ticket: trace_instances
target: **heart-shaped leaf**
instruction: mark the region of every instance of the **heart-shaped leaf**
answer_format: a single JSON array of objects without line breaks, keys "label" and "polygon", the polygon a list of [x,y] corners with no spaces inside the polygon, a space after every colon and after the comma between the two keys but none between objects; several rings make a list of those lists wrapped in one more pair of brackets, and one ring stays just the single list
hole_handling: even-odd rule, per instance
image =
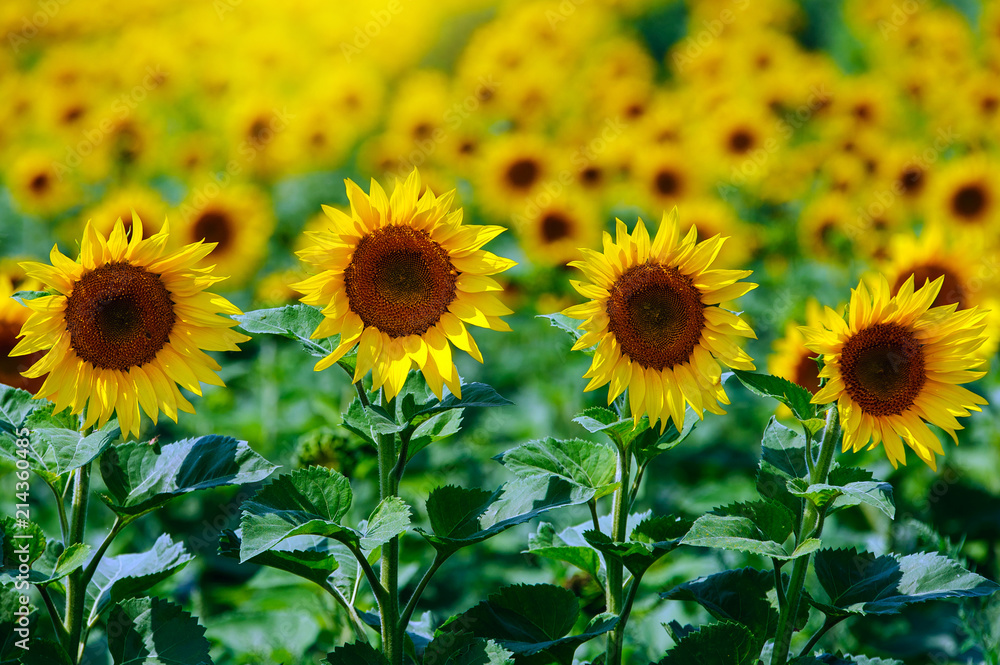
[{"label": "heart-shaped leaf", "polygon": [[795,416],[802,421],[814,419],[818,413],[817,406],[811,403],[812,395],[807,389],[783,378],[736,369],[732,372],[750,391],[759,396],[766,397],[773,397],[790,408]]},{"label": "heart-shaped leaf", "polygon": [[712,513],[698,518],[681,543],[687,545],[709,547],[749,552],[781,560],[793,559],[815,550],[819,543],[813,539],[803,542],[794,552],[788,553],[782,545],[791,534],[794,526],[792,513],[780,503],[766,500],[759,501],[732,504],[716,510]]},{"label": "heart-shaped leaf", "polygon": [[210,644],[204,635],[205,629],[188,613],[179,606],[160,598],[138,598],[125,601],[114,607],[109,617],[109,625],[115,628],[108,630],[108,649],[115,665],[213,665],[209,654]]},{"label": "heart-shaped leaf", "polygon": [[540,474],[552,475],[593,490],[595,499],[610,494],[619,485],[615,482],[616,452],[607,445],[578,439],[560,440],[549,437],[541,440],[530,441],[507,451],[493,458],[505,465],[516,477],[528,477]]},{"label": "heart-shaped leaf", "polygon": [[774,586],[774,575],[770,572],[747,568],[730,570],[684,583],[659,595],[665,599],[694,601],[701,605],[717,620],[737,623],[747,627],[758,641],[757,652],[761,649],[768,638],[773,637],[777,626],[778,613],[768,600],[767,594]]}]

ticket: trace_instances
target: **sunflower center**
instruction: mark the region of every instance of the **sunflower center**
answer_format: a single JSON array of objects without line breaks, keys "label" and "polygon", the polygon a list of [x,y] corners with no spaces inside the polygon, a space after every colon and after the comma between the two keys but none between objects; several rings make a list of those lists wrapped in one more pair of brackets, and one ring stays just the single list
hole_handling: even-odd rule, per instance
[{"label": "sunflower center", "polygon": [[677,194],[681,187],[681,179],[677,174],[669,170],[663,170],[658,172],[655,178],[654,183],[656,189],[661,195],[669,196]]},{"label": "sunflower center", "polygon": [[345,284],[351,311],[358,315],[366,326],[372,326],[394,338],[411,335],[421,335],[437,323],[455,297],[458,272],[451,263],[448,252],[424,231],[407,226],[391,225],[376,230],[359,241],[349,265],[345,270]]},{"label": "sunflower center", "polygon": [[85,275],[74,283],[72,293],[67,300],[65,315],[67,327],[71,337],[71,346],[80,358],[98,368],[125,371],[151,361],[166,344],[175,321],[174,304],[167,289],[158,275],[126,262],[106,264]]},{"label": "sunflower center", "polygon": [[728,142],[730,150],[736,154],[744,154],[752,148],[755,142],[753,134],[745,129],[738,129],[730,134]]},{"label": "sunflower center", "polygon": [[232,225],[228,215],[220,211],[210,210],[201,215],[195,222],[192,235],[194,239],[202,239],[206,242],[213,243],[218,243],[217,250],[223,252],[228,245],[232,234]]},{"label": "sunflower center", "polygon": [[607,303],[609,327],[624,352],[633,362],[658,371],[688,361],[701,336],[705,321],[700,292],[694,287],[690,278],[680,273],[676,268],[655,264],[644,264],[632,268],[622,274],[611,289]]},{"label": "sunflower center", "polygon": [[[933,307],[958,303],[960,310],[966,306],[964,290],[960,278],[947,268],[935,263],[914,266],[911,271],[914,278],[914,288],[920,288],[927,281],[933,281],[943,276],[943,282],[939,292],[932,304]],[[894,294],[904,284],[910,275],[904,271],[897,279],[894,288]]]},{"label": "sunflower center", "polygon": [[924,181],[923,176],[923,171],[917,166],[909,166],[900,174],[899,181],[904,193],[909,194],[916,194],[922,189]]},{"label": "sunflower center", "polygon": [[909,329],[894,323],[879,323],[858,332],[845,342],[841,354],[841,369],[847,393],[867,413],[874,416],[898,415],[910,407],[922,388],[926,378],[924,356],[921,345]]},{"label": "sunflower center", "polygon": [[507,178],[510,184],[515,187],[521,189],[529,189],[538,177],[539,170],[538,166],[534,160],[523,158],[515,161],[510,165],[507,171]]},{"label": "sunflower center", "polygon": [[986,195],[981,186],[974,184],[970,184],[962,187],[954,194],[952,201],[952,206],[955,213],[962,217],[970,219],[977,217],[983,210],[986,207],[987,201]]},{"label": "sunflower center", "polygon": [[31,190],[36,194],[43,194],[49,187],[50,182],[48,174],[44,173],[39,173],[33,177],[29,185]]},{"label": "sunflower center", "polygon": [[569,221],[566,217],[559,213],[549,213],[542,219],[541,228],[542,236],[545,242],[549,243],[557,241],[570,235],[571,229],[571,225]]},{"label": "sunflower center", "polygon": [[820,389],[819,371],[819,367],[817,363],[811,356],[811,352],[803,352],[795,369],[795,377],[794,382],[799,385],[804,387],[814,394]]}]

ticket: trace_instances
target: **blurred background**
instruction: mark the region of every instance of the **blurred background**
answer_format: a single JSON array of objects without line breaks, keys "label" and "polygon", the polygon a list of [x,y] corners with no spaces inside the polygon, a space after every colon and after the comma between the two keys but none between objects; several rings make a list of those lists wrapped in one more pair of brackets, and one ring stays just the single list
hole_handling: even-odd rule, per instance
[{"label": "blurred background", "polygon": [[[0,381],[34,390],[19,374],[35,359],[6,357],[28,312],[5,296],[37,286],[25,281],[17,261],[44,259],[54,243],[72,257],[87,220],[106,233],[134,208],[149,229],[168,219],[177,246],[203,239],[219,244],[207,261],[231,278],[216,287],[245,311],[296,302],[289,285],[304,276],[293,252],[326,223],[319,205],[346,206],[343,178],[390,183],[417,167],[433,192],[456,189],[467,222],[509,227],[488,249],[521,262],[503,277],[514,333],[478,332],[486,365],[459,358],[462,376],[491,383],[518,406],[466,414],[464,432],[418,455],[401,492],[415,506],[437,484],[494,487],[508,478],[490,457],[528,438],[590,436],[571,417],[607,394],[583,394],[588,356],[569,352],[570,338],[538,317],[580,301],[568,284],[577,247],[597,248],[615,218],[652,223],[677,204],[682,224],[730,237],[719,260],[726,267],[752,268],[761,287],[735,304],[759,334],[747,347],[760,368],[816,390],[816,366],[796,329],[824,306],[839,307],[862,276],[885,275],[891,286],[945,276],[937,303],[997,309],[1000,257],[1000,3],[987,0],[343,0],[219,0],[121,3],[108,0],[4,0],[0,11]],[[217,664],[311,662],[349,637],[344,618],[316,588],[289,576],[217,557],[219,529],[234,527],[244,493],[224,492],[183,500],[139,523],[125,549],[145,548],[165,530],[199,557],[157,592],[186,604],[208,629]],[[312,371],[313,360],[291,341],[259,337],[220,359],[227,389],[207,388],[193,415],[143,428],[144,437],[215,433],[235,435],[277,464],[334,466],[353,479],[362,508],[374,494],[374,453],[336,424],[354,393],[342,373]],[[880,449],[844,460],[893,483],[899,511],[895,523],[860,509],[838,515],[824,542],[876,551],[939,550],[961,555],[977,572],[997,580],[1000,522],[1000,442],[995,405],[972,417],[935,474],[911,454],[910,465],[893,471]],[[657,512],[698,513],[752,495],[761,429],[774,410],[731,381],[729,415],[702,422],[687,443],[658,459],[639,501]],[[906,663],[992,662],[1000,660],[1000,600],[993,603],[920,605],[898,618],[839,626],[823,644],[904,659]],[[578,571],[522,554],[532,524],[454,558],[424,596],[435,623],[511,581],[555,581],[577,591],[588,615],[603,610],[597,586]],[[693,606],[656,600],[656,592],[693,577],[759,561],[730,552],[680,549],[647,575],[647,590],[634,613],[635,662],[658,659],[670,642],[660,623],[704,620]],[[404,541],[405,578],[430,556],[413,538]],[[994,361],[989,376],[971,387],[995,404],[1000,395]],[[563,528],[587,520],[585,512],[566,511],[546,518]],[[995,357],[1000,326],[994,318],[984,356]],[[93,509],[93,528],[107,527],[111,517]],[[55,512],[39,504],[33,512],[55,521]]]}]

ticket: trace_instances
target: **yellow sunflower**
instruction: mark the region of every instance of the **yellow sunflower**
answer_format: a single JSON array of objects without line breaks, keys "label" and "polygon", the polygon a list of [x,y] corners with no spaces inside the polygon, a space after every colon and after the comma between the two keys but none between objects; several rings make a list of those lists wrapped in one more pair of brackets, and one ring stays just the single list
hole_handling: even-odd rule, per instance
[{"label": "yellow sunflower", "polygon": [[442,383],[460,397],[462,384],[452,360],[450,342],[482,363],[482,357],[466,324],[502,331],[511,330],[499,317],[511,313],[492,293],[503,289],[491,276],[508,269],[517,263],[479,249],[505,230],[501,227],[462,225],[462,208],[450,212],[454,191],[437,197],[428,189],[421,195],[420,175],[415,169],[402,185],[398,181],[390,199],[374,179],[367,195],[352,180],[345,180],[351,208],[350,214],[324,206],[334,228],[311,234],[313,245],[297,253],[305,263],[321,272],[292,286],[305,295],[301,302],[322,307],[325,319],[311,335],[318,339],[340,334],[335,350],[315,365],[317,371],[330,367],[357,345],[358,359],[353,381],[357,382],[373,369],[373,390],[383,387],[389,400],[399,393],[413,364],[417,366],[438,398],[442,398]]},{"label": "yellow sunflower", "polygon": [[867,289],[863,280],[852,293],[847,320],[827,307],[820,326],[802,328],[808,348],[824,355],[824,366],[819,375],[827,382],[811,401],[822,405],[837,400],[844,434],[843,449],[857,451],[870,444],[872,449],[881,442],[893,467],[905,462],[904,441],[932,468],[936,469],[935,453],[944,454],[940,443],[925,423],[933,423],[950,434],[957,445],[955,430],[962,429],[955,416],[967,416],[987,401],[959,385],[979,378],[986,373],[977,369],[984,361],[974,353],[983,343],[986,313],[975,308],[956,311],[956,304],[931,308],[944,282],[943,276],[915,291],[913,277],[908,278],[894,297],[884,275]]},{"label": "yellow sunflower", "polygon": [[734,342],[734,336],[757,338],[749,325],[733,313],[721,308],[717,304],[739,298],[757,285],[738,281],[752,273],[748,270],[708,270],[726,240],[719,235],[699,243],[694,226],[681,238],[676,207],[669,215],[664,215],[654,240],[650,237],[641,218],[630,235],[625,224],[617,219],[616,238],[605,232],[602,252],[581,249],[586,259],[569,264],[581,270],[590,282],[570,281],[576,290],[591,301],[564,309],[564,315],[584,321],[578,328],[586,332],[573,347],[575,351],[597,345],[593,363],[584,377],[592,379],[585,390],[592,390],[610,382],[608,404],[628,388],[631,413],[636,423],[646,413],[652,423],[660,419],[662,431],[669,416],[678,428],[683,426],[686,402],[702,417],[704,410],[723,414],[720,404],[730,404],[721,383],[720,361],[733,368],[754,370],[752,359]]},{"label": "yellow sunflower", "polygon": [[19,331],[30,315],[30,311],[11,297],[15,290],[34,290],[41,286],[32,280],[15,285],[13,278],[17,276],[0,269],[0,383],[33,392],[42,386],[41,378],[26,378],[21,374],[42,357],[43,352],[36,352],[27,357],[11,357],[10,353],[18,342]]},{"label": "yellow sunflower", "polygon": [[23,375],[31,379],[48,375],[35,397],[53,400],[57,412],[69,406],[75,414],[87,409],[84,427],[103,424],[116,413],[123,432],[139,435],[140,405],[155,424],[159,410],[176,421],[178,410],[193,412],[193,408],[175,384],[201,395],[200,383],[223,385],[216,372],[221,367],[203,351],[238,350],[237,343],[250,339],[231,329],[237,322],[218,314],[239,314],[239,310],[227,300],[204,290],[225,278],[194,266],[214,249],[214,244],[198,242],[167,253],[168,231],[166,222],[160,232],[144,240],[141,220],[133,215],[131,239],[127,238],[124,225],[119,220],[107,239],[90,224],[84,230],[79,258],[74,262],[54,247],[49,255],[53,264],[23,263],[28,275],[41,281],[54,294],[27,301],[32,314],[20,331],[22,339],[10,354],[14,356],[49,351]]}]

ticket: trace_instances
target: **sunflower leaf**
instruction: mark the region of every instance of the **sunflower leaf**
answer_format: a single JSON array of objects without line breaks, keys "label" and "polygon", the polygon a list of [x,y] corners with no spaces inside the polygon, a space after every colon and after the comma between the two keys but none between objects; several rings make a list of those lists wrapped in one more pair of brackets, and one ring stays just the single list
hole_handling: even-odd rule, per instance
[{"label": "sunflower leaf", "polygon": [[[41,557],[32,564],[28,577],[29,582],[36,585],[42,585],[51,583],[63,578],[86,563],[91,549],[89,545],[78,543],[66,548],[61,541],[49,540],[45,546],[45,550]],[[17,574],[16,566],[10,569],[6,569],[2,572],[14,578]],[[5,559],[14,563],[18,559],[7,559],[5,551]]]},{"label": "sunflower leaf", "polygon": [[175,664],[194,665],[212,665],[209,653],[210,645],[205,636],[205,628],[180,606],[160,598],[137,598],[122,602],[113,609],[109,618],[109,623],[118,629],[108,631],[108,646],[114,665],[171,665]]},{"label": "sunflower leaf", "polygon": [[513,653],[497,644],[495,641],[473,636],[471,633],[459,632],[442,633],[427,646],[424,652],[424,663],[440,663],[444,665],[514,665]]},{"label": "sunflower leaf", "polygon": [[[268,334],[277,335],[298,341],[307,352],[314,356],[324,357],[330,354],[339,344],[340,335],[322,339],[311,339],[312,335],[324,318],[320,308],[303,304],[295,304],[281,307],[256,310],[232,316],[244,331],[251,334]],[[356,350],[344,355],[338,363],[353,373],[356,365]]]},{"label": "sunflower leaf", "polygon": [[602,562],[600,554],[580,535],[578,530],[571,527],[557,533],[555,527],[547,522],[541,522],[535,534],[529,536],[528,549],[523,552],[550,559],[564,562],[577,567],[587,573],[595,580],[603,586],[604,582],[601,575],[601,568]]},{"label": "sunflower leaf", "polygon": [[420,423],[413,431],[410,436],[406,462],[411,459],[419,452],[432,443],[448,437],[460,431],[464,413],[464,409],[455,409],[438,413]]},{"label": "sunflower leaf", "polygon": [[524,658],[538,654],[544,654],[545,662],[553,661],[562,665],[572,665],[574,652],[583,643],[614,628],[619,618],[609,614],[600,614],[592,620],[581,634],[568,636],[580,615],[579,603],[573,592],[558,586],[544,584],[528,585],[518,584],[503,587],[497,592],[467,611],[451,618],[439,628],[440,633],[471,634],[476,637],[492,640],[515,656]]},{"label": "sunflower leaf", "polygon": [[835,616],[897,613],[910,604],[940,599],[981,597],[988,596],[1000,590],[1000,585],[965,569],[957,562],[939,554],[927,552],[901,556],[891,555],[877,556],[868,552],[858,552],[853,549],[822,549],[815,555],[815,570],[820,583],[830,598],[828,603],[812,602],[816,607],[828,615]]},{"label": "sunflower leaf", "polygon": [[353,496],[348,480],[338,472],[322,467],[308,467],[274,479],[263,487],[249,500],[242,504],[240,562],[248,561],[288,538],[301,535],[315,535],[334,539],[353,547],[359,547],[362,534],[339,523],[350,509]]},{"label": "sunflower leaf", "polygon": [[433,404],[419,411],[416,415],[431,415],[443,411],[451,409],[477,407],[496,407],[513,405],[513,403],[502,396],[491,386],[485,383],[474,382],[462,384],[461,390],[462,394],[461,399],[453,394],[446,395],[439,403]]},{"label": "sunflower leaf", "polygon": [[774,634],[778,620],[778,613],[767,598],[768,592],[774,588],[774,575],[770,572],[747,567],[739,570],[729,570],[687,582],[660,594],[662,599],[694,601],[701,605],[717,620],[739,623],[749,628],[759,642],[758,653],[766,640]]},{"label": "sunflower leaf", "polygon": [[584,332],[576,327],[583,322],[569,317],[560,313],[553,313],[551,314],[537,315],[536,318],[540,318],[548,320],[551,326],[562,330],[572,336],[574,341],[583,336]]},{"label": "sunflower leaf", "polygon": [[10,297],[23,306],[27,306],[26,303],[32,300],[53,295],[53,294],[45,291],[27,290],[20,290],[11,294]]},{"label": "sunflower leaf", "polygon": [[803,488],[806,483],[801,479],[796,479],[788,483],[788,487],[791,494],[808,499],[822,509],[839,509],[863,503],[877,508],[890,518],[894,518],[895,512],[892,486],[885,482],[873,481],[865,481],[851,482],[841,486],[829,484],[813,484]]},{"label": "sunflower leaf", "polygon": [[758,639],[751,630],[742,624],[724,621],[719,623],[708,625],[687,633],[656,665],[688,665],[695,662],[701,665],[752,665],[757,664],[761,649]]},{"label": "sunflower leaf", "polygon": [[34,638],[28,644],[28,649],[21,655],[19,660],[17,661],[18,665],[72,665],[72,661],[63,647],[59,644],[43,638]]},{"label": "sunflower leaf", "polygon": [[517,477],[529,477],[540,473],[552,475],[593,490],[595,499],[612,493],[618,486],[614,481],[616,462],[616,453],[610,446],[580,439],[560,440],[549,437],[541,440],[529,441],[492,458],[505,466]]},{"label": "sunflower leaf", "polygon": [[440,552],[448,554],[491,537],[511,527],[529,520],[553,508],[584,503],[593,497],[594,491],[556,476],[538,474],[532,477],[518,478],[493,491],[445,486],[434,489],[428,498],[426,508],[431,528],[430,532],[420,528],[415,529]]},{"label": "sunflower leaf", "polygon": [[384,655],[374,649],[370,644],[363,642],[357,642],[335,648],[333,652],[330,652],[324,660],[322,665],[389,665],[389,662]]},{"label": "sunflower leaf", "polygon": [[87,625],[93,626],[104,611],[113,603],[135,597],[181,569],[194,557],[186,551],[182,542],[174,543],[169,535],[162,534],[150,550],[144,552],[103,558],[98,565],[94,575],[86,590],[85,612],[88,618]]},{"label": "sunflower leaf", "polygon": [[642,416],[636,436],[631,448],[641,466],[648,465],[655,457],[675,447],[684,441],[692,432],[700,420],[691,408],[686,407],[684,425],[681,431],[677,429],[672,418],[668,421],[662,433],[659,433],[655,427],[648,427],[648,416]]},{"label": "sunflower leaf", "polygon": [[239,485],[261,481],[278,468],[253,451],[245,441],[238,441],[231,437],[209,435],[154,446],[144,442],[132,442],[109,448],[101,461],[101,473],[108,490],[107,494],[101,494],[102,499],[119,515],[138,515],[149,511],[180,495],[194,491],[228,485]]},{"label": "sunflower leaf", "polygon": [[634,528],[628,542],[615,544],[605,533],[593,530],[585,532],[584,537],[588,543],[608,557],[622,561],[624,565],[634,576],[640,577],[659,559],[679,546],[682,540],[692,525],[691,520],[669,516],[645,519]]},{"label": "sunflower leaf", "polygon": [[[302,535],[288,538],[265,551],[249,559],[249,563],[267,566],[290,573],[322,585],[331,575],[347,563],[349,568],[355,565],[354,556],[343,544],[329,539],[311,535]],[[223,531],[220,541],[219,553],[226,557],[239,559],[242,540],[242,529]]]},{"label": "sunflower leaf", "polygon": [[750,552],[781,560],[794,559],[805,552],[788,553],[782,545],[792,533],[794,524],[793,513],[781,504],[766,499],[752,502],[731,504],[698,518],[682,540],[682,544]]},{"label": "sunflower leaf", "polygon": [[[25,563],[30,565],[36,562],[46,553],[47,541],[41,528],[38,524],[11,516],[4,516],[0,522],[0,545],[2,545],[3,563],[2,573],[15,578],[18,573],[18,564]],[[21,556],[26,556],[28,560],[22,560]]]},{"label": "sunflower leaf", "polygon": [[32,412],[45,406],[47,402],[33,399],[32,395],[27,391],[0,384],[0,430],[7,434],[16,435],[17,431]]},{"label": "sunflower leaf", "polygon": [[46,463],[48,470],[58,476],[62,476],[90,463],[103,453],[121,434],[117,421],[111,420],[99,429],[86,436],[78,430],[62,428],[32,428],[30,439],[39,459]]},{"label": "sunflower leaf", "polygon": [[874,658],[865,656],[847,655],[838,651],[837,655],[828,654],[824,654],[817,656],[807,656],[796,658],[790,661],[788,665],[905,665],[902,661],[892,659]]},{"label": "sunflower leaf", "polygon": [[812,395],[807,389],[783,378],[736,369],[732,369],[735,376],[754,394],[764,397],[773,397],[790,408],[798,420],[805,421],[815,419],[818,413],[817,406],[811,403]]}]

